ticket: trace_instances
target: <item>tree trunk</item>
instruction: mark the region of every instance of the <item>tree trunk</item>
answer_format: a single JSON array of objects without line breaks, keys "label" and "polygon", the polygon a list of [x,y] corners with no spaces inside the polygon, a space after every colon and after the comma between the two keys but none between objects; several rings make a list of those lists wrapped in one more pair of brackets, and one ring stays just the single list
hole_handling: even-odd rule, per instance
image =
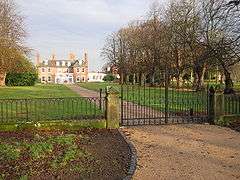
[{"label": "tree trunk", "polygon": [[140,75],[140,86],[143,86],[145,83],[145,75],[146,74],[142,73]]},{"label": "tree trunk", "polygon": [[6,72],[0,72],[0,86],[5,86]]},{"label": "tree trunk", "polygon": [[177,88],[178,90],[181,86],[182,88],[182,83],[183,81],[181,75],[179,75],[181,74],[177,75],[176,80],[177,84]]},{"label": "tree trunk", "polygon": [[197,82],[196,91],[199,91],[203,89],[204,87],[204,76],[206,71],[206,67],[203,66],[199,72],[197,73],[198,79],[197,77]]},{"label": "tree trunk", "polygon": [[233,86],[233,82],[231,78],[231,73],[226,70],[224,70],[225,80],[225,85],[224,94],[233,94],[234,93]]},{"label": "tree trunk", "polygon": [[133,79],[132,84],[135,85],[136,83],[136,74],[134,72],[133,77]]},{"label": "tree trunk", "polygon": [[130,81],[129,75],[126,75],[126,83],[127,85]]},{"label": "tree trunk", "polygon": [[155,84],[155,73],[153,73],[150,77],[150,84],[152,88]]},{"label": "tree trunk", "polygon": [[124,73],[122,71],[120,74],[120,84],[124,84]]},{"label": "tree trunk", "polygon": [[194,67],[193,74],[193,87],[191,88],[196,89],[197,87],[198,76],[196,71]]}]

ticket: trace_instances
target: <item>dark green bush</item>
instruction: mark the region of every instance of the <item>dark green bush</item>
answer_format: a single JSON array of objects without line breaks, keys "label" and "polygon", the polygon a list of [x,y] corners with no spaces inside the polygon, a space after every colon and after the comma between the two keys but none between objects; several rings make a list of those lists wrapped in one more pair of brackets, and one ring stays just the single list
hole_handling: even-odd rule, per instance
[{"label": "dark green bush", "polygon": [[115,80],[117,78],[115,76],[111,74],[107,74],[103,79],[104,81],[111,82]]},{"label": "dark green bush", "polygon": [[7,86],[34,86],[37,80],[38,80],[38,76],[37,73],[33,72],[26,72],[22,73],[8,73],[6,77],[6,82],[5,82]]}]

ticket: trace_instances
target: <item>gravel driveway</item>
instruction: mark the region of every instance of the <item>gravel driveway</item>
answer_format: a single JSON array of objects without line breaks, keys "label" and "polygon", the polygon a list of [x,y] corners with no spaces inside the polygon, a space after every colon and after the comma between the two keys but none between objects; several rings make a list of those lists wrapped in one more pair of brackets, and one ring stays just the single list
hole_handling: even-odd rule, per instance
[{"label": "gravel driveway", "polygon": [[137,150],[138,154],[138,164],[134,179],[139,180],[172,179],[201,179],[212,180],[210,179],[223,180],[240,179],[240,133],[230,130],[230,129],[207,125],[169,125],[165,126],[148,126],[123,128],[122,130],[133,143]]}]

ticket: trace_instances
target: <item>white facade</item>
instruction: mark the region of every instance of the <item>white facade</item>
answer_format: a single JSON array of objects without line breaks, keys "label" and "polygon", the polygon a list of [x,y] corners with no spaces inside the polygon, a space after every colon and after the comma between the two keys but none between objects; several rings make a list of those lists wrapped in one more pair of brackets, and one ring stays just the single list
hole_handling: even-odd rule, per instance
[{"label": "white facade", "polygon": [[88,82],[104,82],[103,78],[107,75],[107,74],[99,72],[89,72],[88,75]]},{"label": "white facade", "polygon": [[58,84],[67,84],[65,83],[69,84],[73,84],[74,82],[73,73],[66,73],[68,74],[64,73],[58,73],[56,74],[55,83]]}]

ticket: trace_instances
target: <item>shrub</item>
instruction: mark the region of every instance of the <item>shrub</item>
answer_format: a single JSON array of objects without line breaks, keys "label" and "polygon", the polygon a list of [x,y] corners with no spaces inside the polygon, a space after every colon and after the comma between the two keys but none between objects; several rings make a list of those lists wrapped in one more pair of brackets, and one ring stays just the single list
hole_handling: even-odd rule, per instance
[{"label": "shrub", "polygon": [[115,80],[116,79],[114,75],[110,74],[107,74],[103,79],[104,81],[111,82]]},{"label": "shrub", "polygon": [[38,78],[38,76],[36,72],[26,72],[22,73],[8,73],[6,77],[6,82],[5,82],[7,86],[34,86]]}]

